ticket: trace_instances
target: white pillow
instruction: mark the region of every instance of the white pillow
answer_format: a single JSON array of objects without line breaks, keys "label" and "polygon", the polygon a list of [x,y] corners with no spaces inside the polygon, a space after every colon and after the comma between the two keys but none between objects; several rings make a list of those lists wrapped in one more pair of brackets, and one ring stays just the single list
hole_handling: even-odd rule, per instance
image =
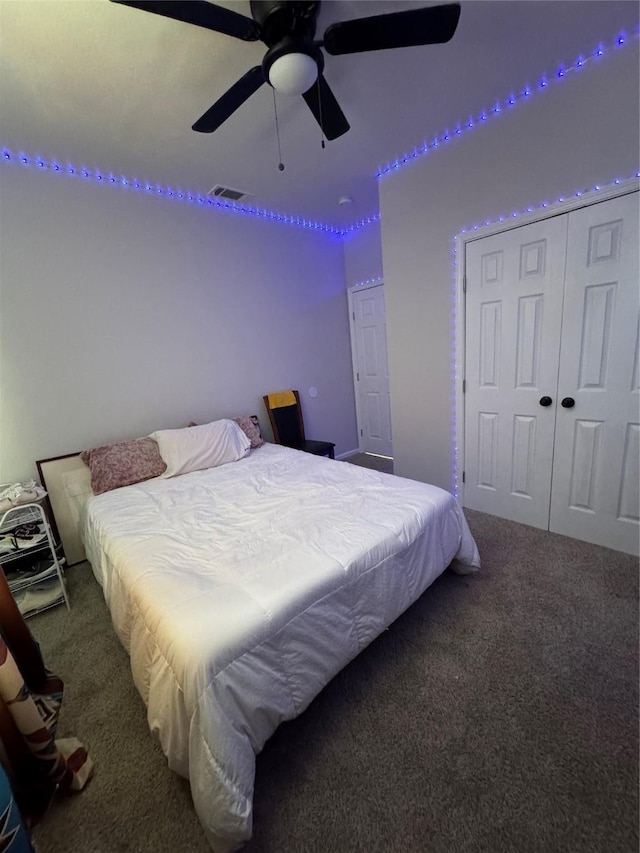
[{"label": "white pillow", "polygon": [[154,431],[149,437],[158,442],[160,454],[167,467],[161,477],[166,478],[202,469],[214,467],[237,460],[247,455],[250,449],[250,439],[233,420],[223,419],[207,424],[180,429]]}]

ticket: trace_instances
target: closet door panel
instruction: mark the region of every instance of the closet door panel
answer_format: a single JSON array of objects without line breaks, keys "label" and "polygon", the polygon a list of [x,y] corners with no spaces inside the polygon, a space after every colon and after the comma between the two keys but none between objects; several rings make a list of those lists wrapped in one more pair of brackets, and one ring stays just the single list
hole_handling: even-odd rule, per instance
[{"label": "closet door panel", "polygon": [[[467,244],[465,262],[466,275],[465,456],[465,506],[547,529],[548,524],[565,257],[567,215],[517,228]],[[540,406],[541,397],[551,397],[552,405]]]},{"label": "closet door panel", "polygon": [[638,483],[640,479],[638,455],[640,411],[638,366],[639,322],[640,315],[638,239],[639,227],[639,196],[637,192],[569,213],[566,277],[558,391],[558,401],[568,397],[576,401],[572,408],[557,407],[557,415],[550,520],[550,530],[638,555],[640,509]]}]

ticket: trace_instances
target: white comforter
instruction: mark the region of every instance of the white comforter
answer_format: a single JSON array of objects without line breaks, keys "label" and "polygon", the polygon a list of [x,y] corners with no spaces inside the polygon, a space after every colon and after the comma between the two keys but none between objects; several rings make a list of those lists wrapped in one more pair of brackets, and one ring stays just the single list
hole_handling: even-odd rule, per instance
[{"label": "white comforter", "polygon": [[471,571],[479,567],[478,551],[458,504],[449,494],[435,487],[273,445],[266,445],[235,463],[174,478],[153,480],[90,498],[83,514],[83,540],[97,580],[101,583],[118,635],[130,655],[134,680],[147,706],[149,727],[158,735],[171,768],[190,779],[195,808],[215,851],[234,850],[251,835],[255,756],[280,723],[301,713],[327,682],[409,606],[455,558],[458,570]]}]

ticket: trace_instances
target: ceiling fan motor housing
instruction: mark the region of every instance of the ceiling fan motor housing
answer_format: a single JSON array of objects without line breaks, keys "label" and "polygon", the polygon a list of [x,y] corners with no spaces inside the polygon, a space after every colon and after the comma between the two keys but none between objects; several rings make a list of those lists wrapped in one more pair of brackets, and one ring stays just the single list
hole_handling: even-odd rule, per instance
[{"label": "ceiling fan motor housing", "polygon": [[250,5],[252,17],[259,27],[261,40],[270,48],[275,46],[286,36],[290,36],[295,40],[302,42],[313,40],[315,34],[317,17],[320,5],[319,0],[313,0],[309,2],[305,0],[251,0]]}]

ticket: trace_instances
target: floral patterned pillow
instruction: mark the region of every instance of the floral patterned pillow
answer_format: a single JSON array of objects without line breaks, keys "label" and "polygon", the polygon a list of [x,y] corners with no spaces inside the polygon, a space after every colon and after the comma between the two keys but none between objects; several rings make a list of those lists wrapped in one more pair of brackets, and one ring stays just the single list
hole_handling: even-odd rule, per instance
[{"label": "floral patterned pillow", "polygon": [[253,415],[254,416],[238,417],[233,419],[245,433],[250,440],[252,449],[260,447],[265,444],[265,442],[261,435],[260,428],[257,416]]},{"label": "floral patterned pillow", "polygon": [[98,447],[80,453],[80,458],[91,470],[91,487],[94,494],[98,494],[160,476],[167,468],[160,454],[157,442],[149,437]]}]

